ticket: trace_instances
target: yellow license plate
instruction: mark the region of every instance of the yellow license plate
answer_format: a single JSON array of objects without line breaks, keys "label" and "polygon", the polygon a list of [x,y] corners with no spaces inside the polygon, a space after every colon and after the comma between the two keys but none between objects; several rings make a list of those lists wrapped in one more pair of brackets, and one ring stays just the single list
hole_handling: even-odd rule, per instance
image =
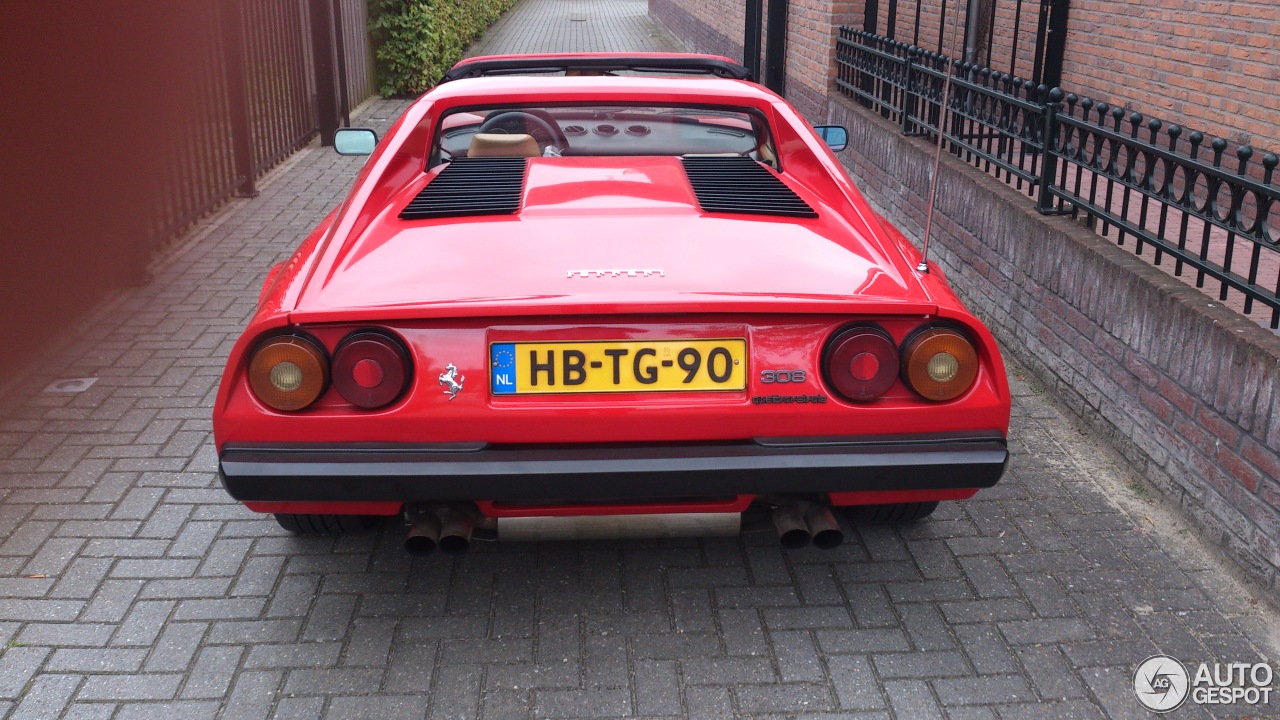
[{"label": "yellow license plate", "polygon": [[496,343],[490,345],[490,391],[496,395],[672,391],[742,391],[746,386],[746,341],[742,339]]}]

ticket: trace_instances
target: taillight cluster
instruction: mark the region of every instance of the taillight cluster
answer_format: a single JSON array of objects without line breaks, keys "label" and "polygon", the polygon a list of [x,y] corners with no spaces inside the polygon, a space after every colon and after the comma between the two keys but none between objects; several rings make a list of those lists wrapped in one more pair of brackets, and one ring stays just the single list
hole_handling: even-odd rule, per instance
[{"label": "taillight cluster", "polygon": [[944,327],[927,327],[909,338],[903,349],[903,376],[908,386],[927,399],[937,401],[951,400],[968,390],[976,379],[978,367],[976,351],[969,339],[955,329]]},{"label": "taillight cluster", "polygon": [[347,336],[340,344],[335,352],[332,364],[333,384],[338,393],[350,403],[364,409],[374,409],[388,405],[398,397],[406,386],[409,370],[407,354],[399,343],[385,334],[373,331],[360,331]]},{"label": "taillight cluster", "polygon": [[883,395],[893,384],[898,375],[898,351],[891,337],[880,328],[869,326],[856,326],[841,330],[828,345],[824,363],[827,376],[836,391],[846,399],[857,402],[867,402]]},{"label": "taillight cluster", "polygon": [[978,358],[973,344],[962,331],[945,325],[928,325],[911,333],[900,348],[884,329],[869,323],[844,327],[835,333],[827,343],[823,357],[823,373],[830,387],[846,400],[859,403],[872,401],[888,391],[900,376],[908,387],[924,398],[941,402],[959,397],[973,385],[978,373]]},{"label": "taillight cluster", "polygon": [[362,409],[377,409],[393,403],[408,387],[412,368],[408,354],[399,340],[380,330],[359,330],[349,334],[338,344],[331,361],[319,342],[304,334],[279,335],[265,340],[254,351],[249,364],[249,384],[257,398],[266,405],[279,411],[296,411],[309,406],[323,394],[330,384],[344,400]]}]

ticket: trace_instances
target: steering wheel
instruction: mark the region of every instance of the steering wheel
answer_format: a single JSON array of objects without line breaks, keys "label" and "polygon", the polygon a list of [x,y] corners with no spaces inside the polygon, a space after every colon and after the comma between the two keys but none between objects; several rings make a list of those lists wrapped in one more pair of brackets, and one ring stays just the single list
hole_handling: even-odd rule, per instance
[{"label": "steering wheel", "polygon": [[569,148],[567,139],[553,121],[531,111],[500,111],[488,116],[476,131],[480,133],[496,132],[511,134],[513,125],[519,129],[515,132],[524,132],[530,124],[545,137],[539,137],[538,131],[528,133],[543,147],[550,145],[562,153]]}]

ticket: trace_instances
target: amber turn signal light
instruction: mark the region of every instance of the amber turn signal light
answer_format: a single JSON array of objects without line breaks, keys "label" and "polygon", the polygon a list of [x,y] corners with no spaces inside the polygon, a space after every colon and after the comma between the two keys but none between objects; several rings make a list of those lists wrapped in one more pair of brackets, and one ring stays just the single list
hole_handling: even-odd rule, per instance
[{"label": "amber turn signal light", "polygon": [[978,369],[977,354],[971,342],[959,330],[943,327],[930,327],[920,332],[909,340],[902,354],[903,379],[914,391],[929,400],[940,401],[952,400],[967,391],[976,380]]},{"label": "amber turn signal light", "polygon": [[307,407],[321,395],[328,383],[328,364],[323,350],[314,342],[301,336],[289,335],[271,338],[259,346],[253,356],[249,369],[249,380],[251,388],[260,401],[273,409],[283,411],[295,411]]}]

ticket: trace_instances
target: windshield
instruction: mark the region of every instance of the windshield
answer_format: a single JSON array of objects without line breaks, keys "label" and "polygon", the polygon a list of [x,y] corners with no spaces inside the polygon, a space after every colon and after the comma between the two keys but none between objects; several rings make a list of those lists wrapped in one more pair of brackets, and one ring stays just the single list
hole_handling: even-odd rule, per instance
[{"label": "windshield", "polygon": [[444,117],[432,155],[432,165],[459,157],[487,157],[685,155],[747,156],[773,166],[775,155],[765,121],[757,114],[746,110],[721,106],[560,105],[556,106],[515,106],[457,110]]}]

